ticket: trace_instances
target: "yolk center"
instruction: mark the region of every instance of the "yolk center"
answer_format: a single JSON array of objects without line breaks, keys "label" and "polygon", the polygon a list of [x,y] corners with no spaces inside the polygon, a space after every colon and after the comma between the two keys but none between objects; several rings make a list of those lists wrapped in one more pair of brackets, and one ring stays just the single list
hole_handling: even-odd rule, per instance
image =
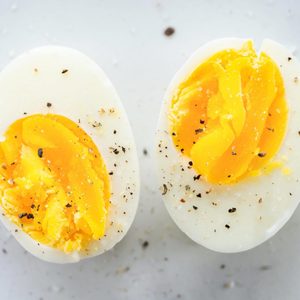
[{"label": "yolk center", "polygon": [[47,115],[33,115],[16,121],[8,129],[5,134],[5,140],[0,143],[0,193],[1,197],[0,203],[8,217],[34,239],[42,243],[59,249],[68,252],[84,250],[92,240],[100,239],[104,234],[110,195],[110,186],[109,177],[103,160],[96,146],[88,135],[76,124],[63,116],[49,114]]},{"label": "yolk center", "polygon": [[275,154],[278,150],[285,134],[288,111],[284,93],[284,86],[280,71],[277,66],[267,54],[261,53],[258,57],[251,42],[246,42],[241,49],[237,50],[230,49],[218,52],[194,70],[187,80],[180,85],[176,94],[172,100],[169,115],[173,141],[177,149],[192,160],[193,166],[198,173],[204,176],[207,181],[213,183],[233,183],[252,174],[257,174]]}]

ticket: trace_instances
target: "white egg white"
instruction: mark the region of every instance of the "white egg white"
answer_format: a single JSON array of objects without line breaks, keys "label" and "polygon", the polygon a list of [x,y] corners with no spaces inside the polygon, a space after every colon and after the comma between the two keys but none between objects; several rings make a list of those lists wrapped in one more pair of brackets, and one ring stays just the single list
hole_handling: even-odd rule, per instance
[{"label": "white egg white", "polygon": [[[160,180],[163,199],[169,213],[180,229],[195,242],[215,251],[224,252],[238,252],[250,249],[262,243],[274,235],[289,219],[297,207],[300,197],[299,181],[300,177],[300,137],[298,132],[300,128],[300,104],[299,100],[300,90],[300,64],[286,48],[270,40],[264,40],[260,50],[269,55],[275,62],[281,70],[284,81],[289,112],[287,132],[280,149],[273,159],[275,161],[283,161],[285,167],[291,171],[289,175],[283,174],[282,169],[276,169],[269,174],[248,178],[232,185],[216,185],[208,183],[203,179],[194,180],[196,173],[193,168],[188,168],[189,159],[176,150],[169,131],[168,113],[172,97],[176,92],[177,88],[191,73],[194,69],[216,52],[230,48],[239,49],[246,40],[233,38],[212,41],[196,51],[178,72],[173,79],[165,95],[161,110],[157,133],[157,142],[156,149],[158,161],[158,175]],[[236,208],[235,212],[228,212],[232,208]]]},{"label": "white egg white", "polygon": [[[83,258],[98,255],[110,249],[124,237],[132,223],[137,209],[139,194],[139,179],[138,162],[134,139],[126,113],[118,96],[110,81],[100,67],[88,57],[77,51],[69,48],[54,46],[45,46],[27,52],[14,60],[0,74],[0,101],[1,105],[0,120],[0,133],[3,134],[9,125],[17,119],[33,114],[46,113],[60,114],[79,124],[91,137],[101,153],[109,172],[114,172],[111,176],[111,204],[109,208],[106,234],[101,240],[92,242],[87,253],[75,252],[70,254],[38,243],[16,226],[4,215],[0,214],[0,218],[5,226],[25,249],[39,258],[50,262],[61,263],[76,262]],[[47,107],[47,102],[51,103],[52,107]]]}]

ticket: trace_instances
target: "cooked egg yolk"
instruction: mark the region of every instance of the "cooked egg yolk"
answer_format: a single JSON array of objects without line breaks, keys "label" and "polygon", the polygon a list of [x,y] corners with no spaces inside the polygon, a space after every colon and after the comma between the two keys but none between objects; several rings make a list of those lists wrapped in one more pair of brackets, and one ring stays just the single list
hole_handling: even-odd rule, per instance
[{"label": "cooked egg yolk", "polygon": [[178,150],[191,159],[191,166],[210,183],[233,183],[251,175],[258,175],[278,150],[285,134],[288,110],[285,98],[284,86],[280,71],[277,66],[265,52],[257,55],[251,42],[245,42],[240,50],[228,49],[217,53],[195,69],[186,81],[182,82],[172,100],[170,110],[171,132],[174,143]]},{"label": "cooked egg yolk", "polygon": [[7,217],[35,240],[46,245],[62,250],[67,253],[74,251],[85,251],[92,240],[97,240],[104,236],[110,195],[110,186],[109,177],[103,160],[96,146],[91,139],[77,124],[63,116],[50,114],[44,115],[37,114],[18,120],[8,128],[5,134],[5,140],[0,143],[0,203]]}]

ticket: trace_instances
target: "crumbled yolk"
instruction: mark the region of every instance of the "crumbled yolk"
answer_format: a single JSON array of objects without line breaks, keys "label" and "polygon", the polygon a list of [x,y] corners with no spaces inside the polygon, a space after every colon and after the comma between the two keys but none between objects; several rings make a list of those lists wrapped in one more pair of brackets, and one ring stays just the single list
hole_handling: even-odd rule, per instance
[{"label": "crumbled yolk", "polygon": [[171,133],[175,146],[192,161],[193,168],[209,182],[214,183],[233,183],[250,175],[257,175],[278,150],[285,134],[286,128],[288,111],[285,96],[283,80],[280,71],[277,66],[267,54],[263,53],[257,56],[251,41],[246,41],[240,50],[228,49],[217,53],[195,69],[186,81],[182,82],[172,100],[169,115],[171,123]]},{"label": "crumbled yolk", "polygon": [[46,245],[68,252],[84,250],[92,240],[100,239],[104,234],[110,195],[110,188],[109,177],[103,160],[96,146],[88,135],[77,125],[72,121],[60,115],[46,114],[48,115],[33,115],[16,121],[8,129],[5,134],[5,140],[0,143],[0,203],[4,210],[7,217],[35,240]]}]

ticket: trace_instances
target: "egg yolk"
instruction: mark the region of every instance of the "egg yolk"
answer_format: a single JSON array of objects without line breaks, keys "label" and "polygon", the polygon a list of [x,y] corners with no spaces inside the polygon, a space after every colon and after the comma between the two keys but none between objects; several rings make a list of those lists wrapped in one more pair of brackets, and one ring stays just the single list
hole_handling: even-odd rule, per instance
[{"label": "egg yolk", "polygon": [[15,121],[6,131],[4,141],[0,143],[0,203],[7,217],[35,240],[46,245],[62,250],[67,253],[74,251],[85,251],[92,240],[97,240],[104,236],[110,195],[110,181],[104,162],[96,146],[91,139],[77,124],[65,117],[59,115],[49,114],[45,115],[37,114]]},{"label": "egg yolk", "polygon": [[256,54],[251,41],[246,41],[239,50],[229,49],[217,53],[198,66],[187,79],[181,83],[171,102],[169,114],[172,138],[176,148],[190,159],[190,165],[209,182],[219,184],[236,182],[251,175],[258,175],[278,150],[285,135],[288,111],[285,96],[284,86],[280,71],[272,59],[265,53]]}]

